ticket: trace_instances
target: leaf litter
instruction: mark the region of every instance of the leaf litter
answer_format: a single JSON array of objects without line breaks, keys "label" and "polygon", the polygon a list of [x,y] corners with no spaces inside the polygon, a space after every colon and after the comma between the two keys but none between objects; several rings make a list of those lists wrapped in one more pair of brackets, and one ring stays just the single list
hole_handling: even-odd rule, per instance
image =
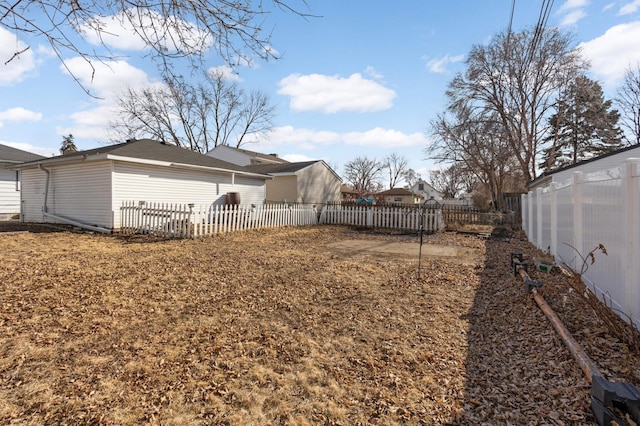
[{"label": "leaf litter", "polygon": [[[595,422],[589,407],[589,385],[559,337],[511,271],[509,254],[513,251],[533,252],[533,248],[522,238],[481,239],[474,235],[450,233],[427,236],[424,243],[473,248],[478,254],[476,262],[459,262],[455,259],[422,257],[419,278],[416,258],[376,253],[335,253],[328,245],[341,240],[376,239],[417,244],[418,236],[383,234],[338,227],[312,227],[242,232],[195,241],[97,235],[64,231],[1,234],[0,276],[0,424],[222,424],[345,425],[438,424],[589,425]],[[544,274],[543,294],[608,379],[640,382],[640,357],[610,335],[561,274]]]}]

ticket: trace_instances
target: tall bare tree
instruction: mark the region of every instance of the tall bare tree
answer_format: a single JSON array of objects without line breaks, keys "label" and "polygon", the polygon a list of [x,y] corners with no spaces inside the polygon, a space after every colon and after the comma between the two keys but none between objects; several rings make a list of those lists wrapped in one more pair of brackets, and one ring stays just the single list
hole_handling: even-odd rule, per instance
[{"label": "tall bare tree", "polygon": [[488,110],[501,123],[502,136],[522,171],[522,175],[529,181],[537,176],[537,158],[549,129],[547,120],[554,105],[560,89],[586,67],[586,62],[582,59],[578,50],[573,48],[570,37],[555,29],[539,29],[535,31],[527,30],[518,33],[506,32],[499,34],[487,45],[477,45],[473,47],[466,62],[467,68],[466,73],[457,75],[449,85],[447,92],[450,105],[456,108],[463,107],[471,111],[481,111],[484,116]]},{"label": "tall bare tree", "polygon": [[639,62],[634,70],[630,65],[628,68],[621,86],[617,89],[617,96],[615,100],[621,111],[621,123],[630,133],[633,144],[640,144],[640,64]]},{"label": "tall bare tree", "polygon": [[374,158],[362,157],[357,157],[357,158],[347,163],[344,167],[344,177],[353,189],[361,195],[370,192],[377,192],[382,188],[381,179],[381,175],[383,164]]},{"label": "tall bare tree", "polygon": [[428,157],[443,162],[452,164],[473,175],[490,190],[491,198],[498,208],[506,187],[513,186],[512,180],[520,180],[519,166],[506,139],[504,127],[496,113],[490,110],[482,111],[474,111],[464,104],[455,104],[450,106],[448,114],[440,115],[431,123],[431,129],[436,141],[424,150]]},{"label": "tall bare tree", "polygon": [[214,72],[205,74],[205,80],[194,86],[183,79],[166,80],[165,84],[138,89],[130,89],[118,98],[118,111],[115,119],[109,124],[113,140],[120,141],[124,139],[149,137],[199,152],[206,152],[218,145],[232,145],[238,147],[245,143],[247,135],[256,134],[266,134],[273,128],[274,107],[270,105],[268,95],[259,91],[253,91],[247,94],[234,82],[225,79],[222,73]]},{"label": "tall bare tree", "polygon": [[382,162],[382,168],[388,173],[389,179],[389,189],[392,189],[396,187],[396,185],[405,180],[405,178],[410,169],[408,159],[396,153],[392,153],[384,158]]},{"label": "tall bare tree", "polygon": [[[70,0],[14,0],[0,2],[0,27],[17,34],[25,34],[48,43],[60,60],[69,53],[80,56],[90,64],[96,60],[111,60],[117,58],[110,48],[110,42],[119,30],[113,29],[114,22],[124,32],[135,35],[146,47],[146,52],[159,66],[165,76],[172,75],[172,60],[186,58],[192,60],[192,65],[200,62],[204,54],[214,49],[230,64],[251,62],[256,58],[267,60],[276,56],[275,51],[272,47],[269,29],[263,29],[266,15],[281,10],[305,16],[312,16],[300,11],[306,0],[272,0],[268,2],[257,0],[201,0],[197,1],[175,0],[167,1],[133,0],[86,1]],[[2,58],[2,63],[16,59],[29,48],[16,50],[11,58]],[[81,42],[88,39],[94,41],[94,46],[87,46]]]}]

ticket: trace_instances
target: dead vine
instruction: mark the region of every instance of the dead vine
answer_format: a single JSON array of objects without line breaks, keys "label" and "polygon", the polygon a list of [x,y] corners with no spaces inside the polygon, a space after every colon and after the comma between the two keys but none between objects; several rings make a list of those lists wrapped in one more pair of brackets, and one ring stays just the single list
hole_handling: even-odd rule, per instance
[{"label": "dead vine", "polygon": [[[587,271],[589,267],[595,263],[597,253],[608,254],[603,244],[599,244],[585,255],[582,255],[576,248],[569,244],[563,243],[575,251],[581,262],[580,271],[573,270],[563,259],[564,264],[571,276],[570,285],[578,294],[582,295],[587,303],[603,322],[611,334],[627,345],[633,353],[640,354],[640,343],[639,332],[632,320],[627,314],[618,310],[607,304],[605,293],[600,301],[596,295],[584,282],[582,278]],[[622,320],[621,316],[626,317],[626,321]]]}]

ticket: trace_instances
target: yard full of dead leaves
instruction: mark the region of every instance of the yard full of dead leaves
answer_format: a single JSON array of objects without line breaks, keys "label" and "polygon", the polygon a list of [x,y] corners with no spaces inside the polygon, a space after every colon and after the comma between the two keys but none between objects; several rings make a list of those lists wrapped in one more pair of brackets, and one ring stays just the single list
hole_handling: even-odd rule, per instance
[{"label": "yard full of dead leaves", "polygon": [[[386,235],[345,228],[327,226],[241,232],[194,241],[99,235],[42,227],[29,232],[0,233],[0,424],[85,424],[126,425],[149,424],[307,425],[402,424],[572,425],[595,424],[589,405],[589,383],[545,317],[512,273],[509,255],[512,251],[534,252],[524,238],[482,239],[470,234],[445,233],[425,237],[425,245],[457,246],[477,250],[476,262],[461,262],[454,257],[423,255],[419,275],[417,257],[361,251],[340,253],[329,246],[339,241],[369,239],[417,244],[417,235]],[[545,281],[545,297],[607,378],[640,384],[640,358],[609,335],[575,292],[570,292],[563,274],[532,275]]]}]

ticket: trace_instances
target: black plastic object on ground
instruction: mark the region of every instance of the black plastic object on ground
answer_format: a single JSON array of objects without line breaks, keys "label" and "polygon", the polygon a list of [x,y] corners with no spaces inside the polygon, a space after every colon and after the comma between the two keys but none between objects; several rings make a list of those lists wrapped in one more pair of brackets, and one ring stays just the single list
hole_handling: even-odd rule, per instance
[{"label": "black plastic object on ground", "polygon": [[615,421],[618,425],[623,426],[640,423],[640,390],[633,384],[622,382],[611,382],[600,376],[594,376],[592,381],[591,400],[591,407],[596,417],[597,424],[602,426],[611,424]]}]

